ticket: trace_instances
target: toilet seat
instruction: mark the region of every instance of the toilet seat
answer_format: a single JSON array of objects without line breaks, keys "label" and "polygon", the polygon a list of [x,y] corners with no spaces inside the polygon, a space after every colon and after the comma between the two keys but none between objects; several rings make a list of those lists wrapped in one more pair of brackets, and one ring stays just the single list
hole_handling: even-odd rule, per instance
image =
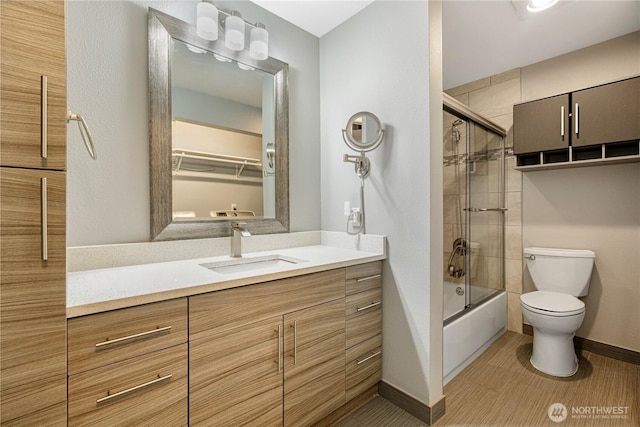
[{"label": "toilet seat", "polygon": [[548,316],[558,317],[562,317],[578,315],[584,313],[586,304],[577,298],[571,295],[547,291],[536,291],[523,294],[520,297],[523,308],[532,312]]}]

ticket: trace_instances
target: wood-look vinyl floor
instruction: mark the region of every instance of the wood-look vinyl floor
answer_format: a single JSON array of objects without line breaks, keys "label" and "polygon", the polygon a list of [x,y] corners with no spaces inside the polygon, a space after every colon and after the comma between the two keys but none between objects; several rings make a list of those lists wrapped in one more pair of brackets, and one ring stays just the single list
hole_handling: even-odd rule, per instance
[{"label": "wood-look vinyl floor", "polygon": [[[579,370],[574,376],[567,378],[556,378],[537,371],[529,363],[532,350],[532,336],[508,332],[487,349],[482,355],[445,386],[446,404],[446,414],[435,423],[433,427],[456,426],[509,427],[513,426],[622,427],[640,427],[640,366],[619,361],[585,351],[579,354]],[[387,426],[425,426],[422,422],[382,398],[378,397],[338,423],[338,427]],[[555,422],[549,419],[548,408],[555,403],[562,403],[566,409],[566,420]]]}]

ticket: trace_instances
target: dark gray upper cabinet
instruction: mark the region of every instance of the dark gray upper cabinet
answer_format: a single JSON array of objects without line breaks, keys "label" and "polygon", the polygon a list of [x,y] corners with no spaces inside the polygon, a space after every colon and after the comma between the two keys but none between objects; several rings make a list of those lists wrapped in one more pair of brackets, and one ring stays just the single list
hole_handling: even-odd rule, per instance
[{"label": "dark gray upper cabinet", "polygon": [[570,146],[577,147],[593,146],[602,144],[636,140],[640,139],[640,77],[633,78],[552,97],[514,105],[514,154],[523,154],[565,149]]},{"label": "dark gray upper cabinet", "polygon": [[606,143],[627,141],[640,139],[640,77],[634,78],[575,92],[572,95],[573,120],[572,139],[572,146],[577,147],[594,145]]},{"label": "dark gray upper cabinet", "polygon": [[514,154],[521,154],[567,148],[569,144],[569,94],[565,94],[535,101],[514,105]]}]

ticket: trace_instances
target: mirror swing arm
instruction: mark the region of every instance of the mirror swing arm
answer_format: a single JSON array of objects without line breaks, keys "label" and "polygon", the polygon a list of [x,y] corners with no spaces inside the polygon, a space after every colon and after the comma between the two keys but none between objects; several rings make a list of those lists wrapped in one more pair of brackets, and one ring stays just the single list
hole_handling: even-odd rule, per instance
[{"label": "mirror swing arm", "polygon": [[149,57],[149,93],[150,201],[150,236],[152,241],[221,237],[231,236],[231,219],[206,219],[179,221],[173,221],[171,97],[171,41],[175,39],[214,54],[218,54],[267,73],[273,75],[275,91],[275,152],[271,151],[277,170],[275,174],[275,218],[246,218],[247,227],[253,235],[289,232],[289,161],[288,150],[289,128],[288,64],[270,57],[265,60],[257,60],[250,57],[248,51],[233,51],[227,48],[222,40],[212,41],[203,40],[197,35],[195,26],[149,7],[148,15]]}]

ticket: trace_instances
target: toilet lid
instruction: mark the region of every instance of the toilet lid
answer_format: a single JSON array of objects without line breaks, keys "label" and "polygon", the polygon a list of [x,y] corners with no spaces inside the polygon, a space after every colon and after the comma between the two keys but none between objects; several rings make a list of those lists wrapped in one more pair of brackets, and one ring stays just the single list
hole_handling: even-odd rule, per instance
[{"label": "toilet lid", "polygon": [[540,312],[544,314],[560,316],[566,316],[583,313],[585,308],[584,302],[571,295],[547,291],[536,291],[522,294],[520,298],[522,303],[533,311]]}]

